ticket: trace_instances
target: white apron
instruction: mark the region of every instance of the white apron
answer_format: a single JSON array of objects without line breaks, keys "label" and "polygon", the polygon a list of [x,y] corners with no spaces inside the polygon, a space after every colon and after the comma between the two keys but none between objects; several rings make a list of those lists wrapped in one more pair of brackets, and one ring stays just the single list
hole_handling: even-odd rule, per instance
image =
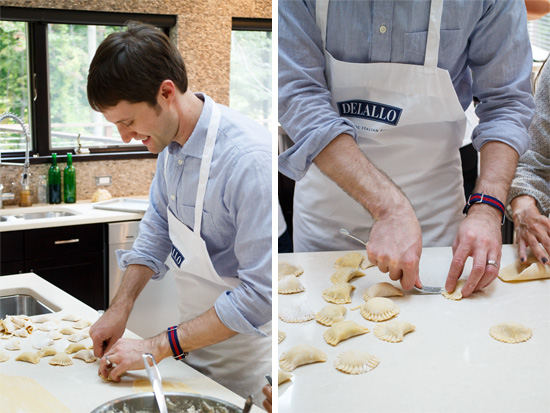
[{"label": "white apron", "polygon": [[[167,261],[175,279],[181,322],[189,321],[204,313],[212,307],[219,295],[239,285],[241,281],[235,277],[220,277],[213,266],[204,241],[200,235],[204,200],[220,117],[220,112],[214,102],[202,158],[195,206],[194,231],[190,229],[173,215],[168,208],[169,233],[172,244],[171,256]],[[264,375],[271,372],[272,346],[270,321],[259,329],[266,333],[266,337],[239,334],[219,343],[190,352],[184,361],[189,365],[245,398],[252,393],[255,403],[261,405],[263,398],[261,390],[265,383]]]},{"label": "white apron", "polygon": [[[450,246],[455,238],[465,202],[459,149],[465,133],[466,117],[457,97],[448,72],[437,67],[442,0],[432,0],[424,65],[388,63],[349,63],[335,60],[325,48],[327,81],[332,97],[332,105],[340,115],[349,119],[357,128],[357,145],[371,162],[388,175],[404,192],[410,201],[422,228],[423,246]],[[294,247],[296,252],[309,251],[358,249],[359,245],[354,241],[339,234],[339,229],[343,227],[368,241],[373,221],[371,215],[313,164],[303,179],[297,182],[294,200]],[[329,0],[317,0],[316,16],[325,47],[328,9]]]}]

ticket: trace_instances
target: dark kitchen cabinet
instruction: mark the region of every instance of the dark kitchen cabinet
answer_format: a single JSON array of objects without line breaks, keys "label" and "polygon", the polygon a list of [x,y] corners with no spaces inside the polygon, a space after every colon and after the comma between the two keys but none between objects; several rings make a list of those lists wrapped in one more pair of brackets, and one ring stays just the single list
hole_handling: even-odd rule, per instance
[{"label": "dark kitchen cabinet", "polygon": [[0,275],[14,274],[24,272],[24,239],[22,231],[16,231],[12,232],[6,232],[0,233]]},{"label": "dark kitchen cabinet", "polygon": [[75,226],[59,227],[0,233],[1,262],[0,275],[13,274],[23,272],[33,272],[95,309],[105,309],[107,302],[107,289],[105,257],[105,224],[90,224]]}]

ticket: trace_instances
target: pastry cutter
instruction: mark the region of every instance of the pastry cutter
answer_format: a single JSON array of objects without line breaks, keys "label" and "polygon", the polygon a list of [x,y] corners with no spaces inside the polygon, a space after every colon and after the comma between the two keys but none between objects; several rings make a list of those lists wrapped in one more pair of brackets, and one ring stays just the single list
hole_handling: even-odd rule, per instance
[{"label": "pastry cutter", "polygon": [[[421,294],[441,294],[444,290],[445,289],[441,287],[423,286],[423,288],[419,288],[416,286],[414,286],[414,289]],[[366,246],[368,244],[367,243],[359,238],[355,235],[351,233],[347,230],[341,227],[340,232],[340,233],[351,238],[360,243]]]},{"label": "pastry cutter", "polygon": [[[143,361],[150,381],[153,388],[154,395],[158,405],[160,413],[168,413],[165,397],[162,388],[162,382],[160,374],[155,360],[152,354],[146,353],[142,355]],[[152,365],[149,364],[149,360],[152,361]]]}]

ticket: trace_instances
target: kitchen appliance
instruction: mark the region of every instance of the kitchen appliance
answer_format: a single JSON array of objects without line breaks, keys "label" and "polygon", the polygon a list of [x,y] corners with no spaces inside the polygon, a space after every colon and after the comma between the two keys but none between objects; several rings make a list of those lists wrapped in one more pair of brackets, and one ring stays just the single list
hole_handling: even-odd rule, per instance
[{"label": "kitchen appliance", "polygon": [[[179,310],[177,304],[177,297],[174,279],[169,270],[161,280],[150,280],[135,302],[126,327],[133,332],[144,338],[156,335],[170,326],[179,324]],[[117,249],[130,250],[139,233],[139,227],[140,221],[125,221],[127,222],[109,223],[108,229],[109,279],[109,304],[113,300],[122,281],[124,273],[118,266],[116,255]]]}]

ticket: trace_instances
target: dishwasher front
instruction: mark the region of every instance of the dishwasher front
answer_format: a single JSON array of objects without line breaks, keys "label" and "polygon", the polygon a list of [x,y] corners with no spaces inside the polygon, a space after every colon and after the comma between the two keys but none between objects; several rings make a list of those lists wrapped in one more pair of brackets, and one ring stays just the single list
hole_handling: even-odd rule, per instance
[{"label": "dishwasher front", "polygon": [[[145,338],[156,335],[171,326],[179,324],[179,312],[177,304],[177,296],[173,276],[169,270],[161,280],[150,280],[145,287],[135,302],[126,327],[131,331]],[[109,250],[109,303],[111,303],[122,281],[124,273],[119,267],[116,256],[116,249],[130,250],[139,233],[139,227],[140,221],[127,221],[125,222],[109,223],[108,228]]]}]

